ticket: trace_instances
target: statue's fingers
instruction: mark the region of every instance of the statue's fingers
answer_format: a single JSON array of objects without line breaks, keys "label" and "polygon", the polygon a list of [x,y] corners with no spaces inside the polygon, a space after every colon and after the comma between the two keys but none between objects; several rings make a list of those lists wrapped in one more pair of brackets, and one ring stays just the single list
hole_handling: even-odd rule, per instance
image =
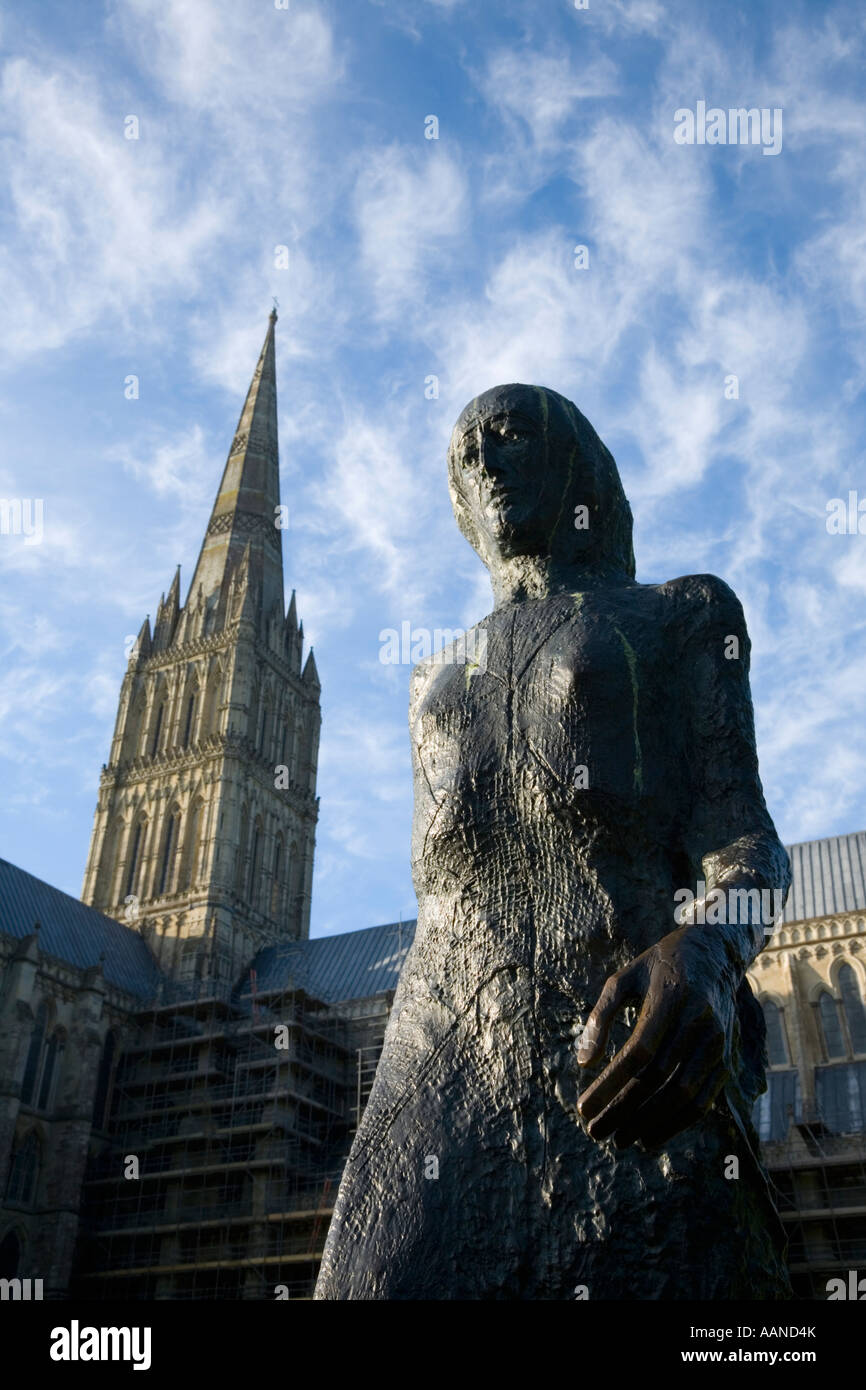
[{"label": "statue's fingers", "polygon": [[656,1052],[642,1069],[628,1080],[605,1108],[588,1126],[589,1136],[598,1141],[605,1139],[621,1129],[629,1129],[635,1124],[635,1118],[673,1074],[684,1051],[688,1052],[692,1043],[690,1034],[683,1036],[674,1030],[670,1030]]},{"label": "statue's fingers", "polygon": [[632,968],[628,967],[608,978],[594,1007],[587,1020],[581,1033],[577,1057],[580,1066],[592,1065],[604,1052],[610,1028],[616,1016],[625,1005],[641,997],[639,986]]},{"label": "statue's fingers", "polygon": [[699,1121],[712,1104],[724,1084],[725,1076],[724,1068],[716,1063],[707,1075],[706,1061],[695,1057],[679,1068],[666,1084],[635,1115],[631,1130],[616,1135],[617,1146],[639,1139],[647,1149],[657,1149],[672,1138]]},{"label": "statue's fingers", "polygon": [[588,1122],[598,1117],[629,1081],[637,1077],[656,1057],[675,1013],[660,1001],[648,998],[631,1036],[601,1074],[580,1098],[578,1109],[582,1118]]}]

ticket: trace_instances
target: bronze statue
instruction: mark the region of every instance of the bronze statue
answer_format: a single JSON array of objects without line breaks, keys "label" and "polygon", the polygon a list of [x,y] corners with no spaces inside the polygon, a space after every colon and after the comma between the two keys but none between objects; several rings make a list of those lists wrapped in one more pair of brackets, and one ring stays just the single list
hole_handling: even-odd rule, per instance
[{"label": "bronze statue", "polygon": [[[766,922],[746,889],[787,893],[791,868],[765,806],[758,771],[748,679],[749,642],[740,603],[723,581],[705,574],[649,586],[635,582],[631,514],[613,458],[577,407],[550,389],[510,384],[484,393],[461,413],[449,449],[449,482],[457,522],[490,571],[496,607],[482,623],[484,660],[470,663],[447,651],[413,670],[410,719],[415,785],[413,869],[418,902],[417,934],[399,983],[373,1090],[344,1172],[316,1293],[319,1299],[763,1299],[790,1296],[780,1228],[749,1115],[764,1084],[764,1022],[744,975],[765,940]],[[748,910],[675,919],[675,894],[703,882],[713,904],[734,899]]]}]

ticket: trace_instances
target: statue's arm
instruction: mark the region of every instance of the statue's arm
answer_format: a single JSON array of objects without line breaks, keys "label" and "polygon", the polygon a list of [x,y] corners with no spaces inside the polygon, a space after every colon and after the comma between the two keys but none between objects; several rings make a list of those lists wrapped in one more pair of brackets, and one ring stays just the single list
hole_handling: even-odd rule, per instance
[{"label": "statue's arm", "polygon": [[[741,604],[731,589],[715,576],[697,576],[678,582],[683,585],[682,655],[678,663],[691,790],[683,847],[695,879],[704,881],[713,916],[720,916],[720,905],[725,919],[705,928],[723,937],[730,963],[741,977],[764,945],[772,925],[763,910],[775,902],[783,902],[790,885],[790,862],[766,808],[759,773],[749,681],[750,643]],[[680,886],[696,891],[696,882]],[[694,914],[682,916],[682,921],[694,920]]]},{"label": "statue's arm", "polygon": [[[697,916],[672,930],[660,922],[658,942],[608,979],[584,1029],[577,1060],[586,1068],[603,1063],[611,1022],[626,1004],[639,1004],[639,1015],[630,1038],[581,1096],[578,1109],[592,1138],[624,1146],[638,1140],[653,1148],[702,1119],[737,1068],[734,1045],[738,996],[746,970],[765,941],[761,907],[745,896],[736,899],[738,920],[701,923]],[[788,888],[790,868],[765,806],[758,771],[748,673],[749,644],[741,607],[731,589],[711,576],[699,576],[665,585],[671,606],[670,652],[679,689],[683,745],[679,750],[685,781],[679,858],[696,877],[700,865],[709,889],[724,889],[727,918],[730,890]],[[679,885],[694,891],[696,883]]]}]

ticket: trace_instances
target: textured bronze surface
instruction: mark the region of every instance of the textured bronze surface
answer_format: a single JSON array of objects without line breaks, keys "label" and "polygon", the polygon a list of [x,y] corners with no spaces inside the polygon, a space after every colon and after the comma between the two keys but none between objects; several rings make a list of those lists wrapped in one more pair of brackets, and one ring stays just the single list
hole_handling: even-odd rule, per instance
[{"label": "textured bronze surface", "polygon": [[743,974],[765,941],[763,920],[676,926],[673,895],[683,887],[788,889],[789,863],[765,806],[758,771],[748,679],[749,642],[740,603],[723,581],[705,574],[646,586],[635,582],[630,513],[612,456],[575,406],[550,390],[512,384],[486,392],[462,412],[449,449],[449,479],[457,521],[490,570],[496,607],[482,623],[484,661],[430,659],[413,671],[410,716],[415,785],[413,868],[419,910],[417,933],[397,991],[376,1080],[343,1177],[316,1293],[317,1299],[759,1299],[789,1296],[780,1225],[768,1193],[749,1112],[764,1084],[763,1019]]}]

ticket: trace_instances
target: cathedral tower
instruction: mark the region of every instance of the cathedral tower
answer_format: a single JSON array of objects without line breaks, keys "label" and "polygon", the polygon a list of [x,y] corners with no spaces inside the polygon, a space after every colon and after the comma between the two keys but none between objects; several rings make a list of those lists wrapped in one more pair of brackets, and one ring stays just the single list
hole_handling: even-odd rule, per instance
[{"label": "cathedral tower", "polygon": [[145,619],[124,676],[109,763],[103,767],[82,897],[85,902],[140,929],[164,969],[179,977],[230,979],[262,945],[308,936],[317,800],[315,792],[320,716],[320,688],[312,650],[302,668],[303,627],[298,625],[294,595],[285,614],[281,542],[274,331],[274,311],[233,440],[185,605],[181,606],[179,569],[159,605],[153,630]]}]

